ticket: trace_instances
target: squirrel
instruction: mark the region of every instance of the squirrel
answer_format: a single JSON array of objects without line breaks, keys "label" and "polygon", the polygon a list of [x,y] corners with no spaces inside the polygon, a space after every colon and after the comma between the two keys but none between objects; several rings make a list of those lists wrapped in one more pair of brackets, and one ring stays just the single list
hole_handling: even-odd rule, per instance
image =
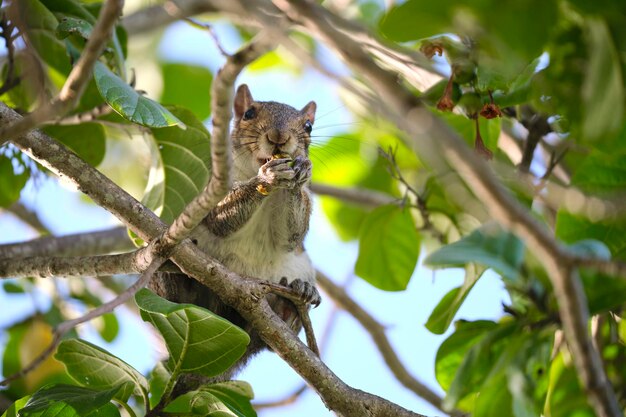
[{"label": "squirrel", "polygon": [[[227,195],[206,217],[193,234],[193,238],[199,248],[238,274],[276,283],[289,287],[310,305],[318,305],[321,299],[315,287],[315,271],[302,243],[308,230],[311,211],[311,198],[307,187],[311,177],[312,164],[309,158],[310,135],[315,118],[316,105],[313,100],[299,110],[283,103],[254,101],[247,85],[242,83],[237,90],[234,100],[234,127],[231,133],[234,180],[234,186]],[[229,379],[255,354],[268,347],[235,310],[224,303],[208,288],[182,274],[159,272],[150,286],[159,294],[173,302],[194,304],[208,309],[247,331],[251,340],[243,357],[225,373],[210,380],[215,383]],[[268,298],[273,310],[297,333],[302,327],[293,302],[269,293]]]}]

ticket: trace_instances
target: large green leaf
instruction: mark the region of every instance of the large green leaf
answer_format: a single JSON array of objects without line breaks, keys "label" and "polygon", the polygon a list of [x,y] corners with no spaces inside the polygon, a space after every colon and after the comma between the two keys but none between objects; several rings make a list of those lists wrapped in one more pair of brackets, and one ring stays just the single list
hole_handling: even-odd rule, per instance
[{"label": "large green leaf", "polygon": [[463,285],[452,289],[441,299],[429,317],[425,325],[432,333],[438,334],[442,334],[447,330],[458,310],[469,293],[486,268],[472,264],[467,264],[465,267],[465,276]]},{"label": "large green leaf", "polygon": [[[76,339],[64,340],[59,346],[55,358],[63,363],[71,377],[81,385],[92,388],[110,389],[124,383],[123,388],[115,396],[125,401],[132,393],[145,397],[148,390],[148,383],[144,376],[127,363],[101,348],[83,340]],[[124,384],[128,381],[133,384]]]},{"label": "large green leaf", "polygon": [[181,213],[184,208],[194,197],[200,193],[208,182],[210,177],[210,135],[202,123],[187,109],[175,107],[168,108],[187,125],[187,129],[183,130],[176,127],[172,127],[152,130],[155,141],[155,145],[152,149],[155,158],[160,161],[161,169],[152,171],[150,175],[143,201],[146,206],[158,213],[165,222],[170,223]]},{"label": "large green leaf", "polygon": [[39,55],[46,63],[62,74],[68,74],[71,68],[69,56],[65,47],[64,43],[58,40],[55,35],[55,31],[58,24],[56,17],[38,0],[22,0],[16,8],[20,14],[20,21],[24,26],[29,40]]},{"label": "large green leaf", "polygon": [[140,94],[110,70],[102,63],[98,61],[95,66],[94,73],[96,84],[100,93],[105,100],[116,112],[129,121],[142,125],[155,128],[178,125],[182,128],[185,127],[184,123],[174,116],[170,111],[166,109],[158,103]]},{"label": "large green leaf", "polygon": [[8,207],[19,199],[21,191],[30,177],[30,170],[23,165],[20,166],[21,173],[15,171],[13,158],[8,157],[3,154],[0,154],[0,207]]},{"label": "large green leaf", "polygon": [[253,397],[252,391],[250,387],[247,383],[240,381],[231,381],[227,382],[205,386],[198,390],[189,392],[176,399],[165,408],[165,411],[173,413],[188,413],[199,416],[230,417],[256,417],[257,415],[250,402]]},{"label": "large green leaf", "polygon": [[150,375],[149,383],[150,385],[150,405],[153,409],[160,401],[165,391],[167,383],[171,377],[171,375],[162,362],[158,362],[155,366]]},{"label": "large green leaf", "polygon": [[250,340],[248,334],[233,324],[209,311],[194,305],[172,303],[158,296],[146,289],[142,289],[137,293],[135,298],[144,321],[148,321],[154,325],[163,336],[170,355],[168,366],[170,370],[180,372],[190,372],[210,377],[223,373],[243,355]]},{"label": "large green leaf", "polygon": [[582,89],[582,94],[584,107],[583,132],[583,138],[589,140],[601,139],[616,133],[621,129],[624,118],[624,89],[622,69],[619,55],[605,21],[599,18],[586,18],[586,27],[588,47],[590,56],[585,79]]},{"label": "large green leaf", "polygon": [[477,263],[493,269],[504,277],[514,281],[519,275],[524,253],[523,243],[514,235],[503,230],[496,223],[488,223],[456,242],[442,247],[428,256],[424,261],[425,265],[442,268],[449,267],[461,267],[471,263]]},{"label": "large green leaf", "polygon": [[106,136],[104,127],[99,123],[88,122],[75,125],[50,125],[43,128],[44,132],[67,146],[86,162],[93,166],[97,166],[103,160],[106,149]]},{"label": "large green leaf", "polygon": [[82,387],[58,384],[60,385],[51,385],[44,387],[33,394],[23,409],[19,410],[19,415],[25,417],[82,417],[109,416],[111,417],[120,415],[116,407],[110,408],[108,405],[118,392],[125,389],[122,384],[107,390],[100,391]]},{"label": "large green leaf", "polygon": [[579,385],[578,378],[576,371],[571,363],[566,364],[566,360],[560,352],[552,362],[550,370],[549,381],[549,387],[544,416],[549,417],[594,417],[596,415],[590,407],[586,396]]},{"label": "large green leaf", "polygon": [[81,19],[68,17],[62,19],[56,29],[56,34],[59,39],[64,39],[72,34],[76,34],[85,39],[88,39],[90,36],[93,28],[91,23]]},{"label": "large green leaf", "polygon": [[355,268],[355,273],[377,288],[389,291],[405,290],[416,266],[420,250],[420,238],[416,230],[414,221],[409,210],[393,205],[387,205],[378,208],[368,215],[361,227],[359,242],[359,253]]},{"label": "large green leaf", "polygon": [[187,108],[192,111],[199,120],[205,120],[210,114],[212,73],[205,67],[195,65],[179,63],[162,63],[161,68],[164,84],[160,102]]},{"label": "large green leaf", "polygon": [[[470,342],[468,347],[466,329],[463,329],[463,336],[456,339],[455,344],[459,339],[467,342],[460,347],[466,350],[450,384],[444,402],[445,409],[451,409],[471,394],[477,392],[482,384],[487,383],[489,378],[496,374],[494,367],[502,368],[505,364],[501,361],[507,360],[500,355],[503,355],[509,342],[508,338],[521,328],[516,322],[501,324],[481,336],[469,338]],[[447,353],[448,365],[454,357],[458,359],[458,353]],[[472,328],[469,335],[475,335],[476,330]],[[450,352],[450,343],[446,348],[446,352]],[[439,352],[437,356],[439,362]]]}]

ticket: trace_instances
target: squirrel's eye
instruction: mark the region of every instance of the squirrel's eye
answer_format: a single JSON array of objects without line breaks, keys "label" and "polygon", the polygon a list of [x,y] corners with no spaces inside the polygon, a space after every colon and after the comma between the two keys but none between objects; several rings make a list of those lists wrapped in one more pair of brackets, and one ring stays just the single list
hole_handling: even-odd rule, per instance
[{"label": "squirrel's eye", "polygon": [[312,123],[308,120],[307,120],[304,125],[304,129],[307,134],[310,134],[312,130]]},{"label": "squirrel's eye", "polygon": [[243,116],[243,120],[248,120],[252,119],[256,116],[256,112],[254,108],[250,108],[245,112]]}]

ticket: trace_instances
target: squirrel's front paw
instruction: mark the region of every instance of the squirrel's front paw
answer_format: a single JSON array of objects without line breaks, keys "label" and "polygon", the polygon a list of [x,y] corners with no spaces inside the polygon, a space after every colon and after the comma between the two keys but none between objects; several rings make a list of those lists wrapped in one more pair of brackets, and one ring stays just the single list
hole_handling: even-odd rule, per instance
[{"label": "squirrel's front paw", "polygon": [[299,297],[301,301],[316,307],[321,303],[321,297],[318,291],[314,285],[306,281],[300,279],[296,279],[289,283],[287,277],[282,277],[279,284],[289,288]]},{"label": "squirrel's front paw", "polygon": [[293,180],[296,174],[294,170],[289,164],[293,161],[288,158],[281,158],[279,159],[272,159],[259,168],[258,177],[261,182],[264,183],[271,188],[291,188],[293,185]]},{"label": "squirrel's front paw", "polygon": [[311,179],[312,173],[312,164],[310,160],[301,156],[297,156],[293,161],[293,169],[295,173],[293,181],[297,185],[302,185],[306,183]]}]

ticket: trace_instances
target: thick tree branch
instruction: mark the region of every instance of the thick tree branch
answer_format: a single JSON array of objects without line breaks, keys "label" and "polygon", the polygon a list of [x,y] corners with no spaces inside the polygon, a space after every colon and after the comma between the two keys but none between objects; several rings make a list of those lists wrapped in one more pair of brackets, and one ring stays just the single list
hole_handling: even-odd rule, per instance
[{"label": "thick tree branch", "polygon": [[135,273],[146,269],[144,250],[115,255],[67,257],[59,257],[43,256],[24,258],[0,258],[0,279],[9,278],[19,278],[28,277],[45,278],[59,276],[63,277],[74,276],[91,276],[110,275],[124,273]]},{"label": "thick tree branch", "polygon": [[[553,285],[566,338],[572,351],[576,368],[586,390],[591,404],[598,415],[604,417],[617,417],[622,415],[611,385],[602,366],[599,354],[594,348],[587,332],[588,313],[586,299],[578,276],[573,268],[567,264],[568,254],[543,225],[538,223],[503,187],[496,179],[487,165],[476,156],[454,132],[425,108],[414,95],[397,82],[394,75],[380,68],[363,49],[360,45],[342,34],[325,17],[325,12],[319,5],[300,0],[275,0],[274,4],[288,14],[291,19],[304,25],[316,36],[321,38],[341,55],[352,68],[368,79],[372,86],[387,104],[386,116],[410,134],[409,140],[414,141],[428,130],[430,138],[438,138],[429,144],[436,146],[488,209],[493,217],[524,240],[528,248],[532,249],[547,271]],[[413,142],[411,148],[417,148],[417,143]]]},{"label": "thick tree branch", "polygon": [[28,115],[0,128],[0,145],[11,138],[17,137],[47,121],[62,116],[74,107],[80,98],[88,82],[91,78],[94,65],[102,53],[111,36],[115,23],[122,12],[123,0],[107,0],[102,8],[97,21],[79,59],[74,66],[60,92],[56,98],[49,102],[44,104]]},{"label": "thick tree branch", "polygon": [[[26,242],[0,245],[0,259],[18,258],[53,255],[58,256],[77,256],[99,254],[105,254],[115,252],[123,252],[135,249],[128,236],[126,227],[118,227],[112,229],[101,231],[75,234],[64,236],[48,236]],[[0,116],[2,113],[2,107],[0,104]]]},{"label": "thick tree branch", "polygon": [[[348,417],[379,416],[420,416],[384,399],[350,387],[334,375],[318,357],[302,343],[273,311],[264,296],[272,290],[258,280],[243,278],[225,269],[222,265],[207,256],[186,239],[173,250],[172,259],[185,274],[193,277],[220,295],[224,302],[234,307],[253,327],[267,344],[316,389],[329,408],[337,411]],[[149,241],[161,235],[166,229],[166,225],[154,214],[100,173],[62,146],[38,131],[34,131],[13,140],[17,146],[55,173],[66,178],[100,205],[114,214],[143,239]],[[4,119],[14,120],[21,117],[1,103],[0,112]]]}]

